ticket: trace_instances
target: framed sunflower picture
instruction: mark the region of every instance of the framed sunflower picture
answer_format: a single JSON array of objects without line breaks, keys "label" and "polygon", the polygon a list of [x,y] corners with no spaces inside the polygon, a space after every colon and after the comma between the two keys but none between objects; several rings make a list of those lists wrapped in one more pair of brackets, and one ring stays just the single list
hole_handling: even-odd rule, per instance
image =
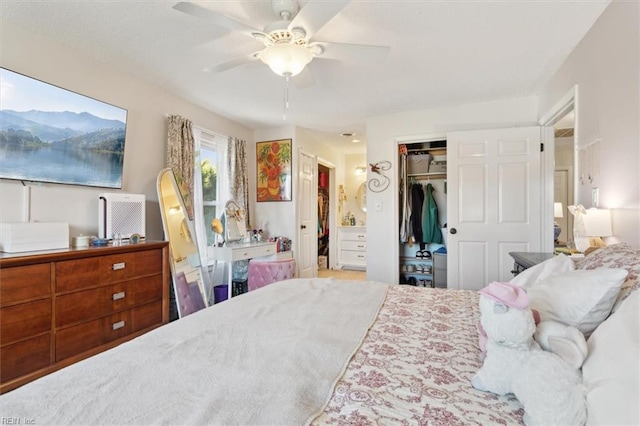
[{"label": "framed sunflower picture", "polygon": [[291,201],[292,197],[292,173],[291,169],[292,155],[292,139],[285,139],[281,140],[258,142],[256,146],[257,182],[257,202],[280,201]]}]

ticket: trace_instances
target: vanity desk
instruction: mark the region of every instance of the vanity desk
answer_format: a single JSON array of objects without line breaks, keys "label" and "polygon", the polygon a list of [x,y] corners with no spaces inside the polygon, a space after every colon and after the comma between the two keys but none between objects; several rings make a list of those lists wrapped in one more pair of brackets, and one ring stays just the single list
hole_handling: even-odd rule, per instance
[{"label": "vanity desk", "polygon": [[276,255],[278,253],[277,248],[277,242],[241,242],[227,243],[223,246],[209,246],[207,249],[208,258],[213,262],[209,265],[215,265],[219,262],[225,262],[228,266],[228,299],[232,298],[232,283],[233,273],[232,262],[237,261]]}]

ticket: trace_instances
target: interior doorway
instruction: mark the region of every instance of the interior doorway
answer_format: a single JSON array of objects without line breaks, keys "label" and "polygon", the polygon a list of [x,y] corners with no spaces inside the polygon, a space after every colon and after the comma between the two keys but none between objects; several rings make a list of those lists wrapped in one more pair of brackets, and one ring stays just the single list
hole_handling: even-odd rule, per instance
[{"label": "interior doorway", "polygon": [[318,270],[328,269],[330,258],[330,251],[331,233],[329,220],[330,218],[330,207],[331,195],[329,190],[331,177],[329,168],[319,162],[318,167],[318,192],[317,199],[318,227],[317,225],[318,250],[317,254],[318,258]]},{"label": "interior doorway", "polygon": [[574,144],[574,113],[572,109],[554,125],[554,224],[559,225],[560,233],[556,245],[573,247],[573,217],[568,211],[567,206],[574,204],[574,171],[575,165]]},{"label": "interior doorway", "polygon": [[332,163],[321,158],[317,159],[318,178],[317,229],[318,247],[317,245],[318,266],[318,270],[331,269],[335,268],[337,247],[336,240],[337,224],[336,219],[337,199],[336,166]]},{"label": "interior doorway", "polygon": [[[579,145],[578,86],[575,85],[540,119],[539,124],[545,128],[544,137],[545,142],[550,142],[551,150],[545,150],[544,171],[545,188],[553,189],[553,194],[546,191],[543,197],[544,224],[542,228],[545,234],[554,235],[553,224],[557,222],[562,229],[558,239],[559,243],[571,247],[573,243],[573,218],[566,206],[578,204],[577,195],[576,161],[577,157],[576,152]],[[560,209],[562,216],[555,212],[556,203],[562,203]],[[551,242],[547,247],[554,247],[557,243]]]}]

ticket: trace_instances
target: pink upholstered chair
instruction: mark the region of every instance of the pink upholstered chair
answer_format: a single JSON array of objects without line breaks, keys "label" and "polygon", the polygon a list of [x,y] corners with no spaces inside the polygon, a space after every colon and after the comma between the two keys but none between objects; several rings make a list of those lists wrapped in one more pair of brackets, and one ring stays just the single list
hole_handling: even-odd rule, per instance
[{"label": "pink upholstered chair", "polygon": [[293,278],[295,277],[295,270],[296,266],[295,259],[269,260],[252,259],[249,263],[248,274],[248,292],[275,282]]}]

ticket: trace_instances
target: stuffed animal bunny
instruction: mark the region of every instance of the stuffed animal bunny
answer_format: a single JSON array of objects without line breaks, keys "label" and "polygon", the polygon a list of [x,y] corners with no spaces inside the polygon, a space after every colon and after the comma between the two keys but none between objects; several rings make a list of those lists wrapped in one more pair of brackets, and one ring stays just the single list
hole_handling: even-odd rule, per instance
[{"label": "stuffed animal bunny", "polygon": [[[555,353],[541,350],[540,346],[533,338],[536,328],[526,292],[515,284],[494,282],[480,291],[481,295],[480,300],[481,324],[487,336],[486,349],[486,357],[483,365],[471,381],[474,388],[502,395],[513,392],[525,409],[524,422],[528,425],[583,425],[586,420],[585,392],[580,372]],[[558,342],[568,348],[574,348],[568,352],[576,353],[581,351],[570,338],[555,336],[550,339],[551,347]]]}]

